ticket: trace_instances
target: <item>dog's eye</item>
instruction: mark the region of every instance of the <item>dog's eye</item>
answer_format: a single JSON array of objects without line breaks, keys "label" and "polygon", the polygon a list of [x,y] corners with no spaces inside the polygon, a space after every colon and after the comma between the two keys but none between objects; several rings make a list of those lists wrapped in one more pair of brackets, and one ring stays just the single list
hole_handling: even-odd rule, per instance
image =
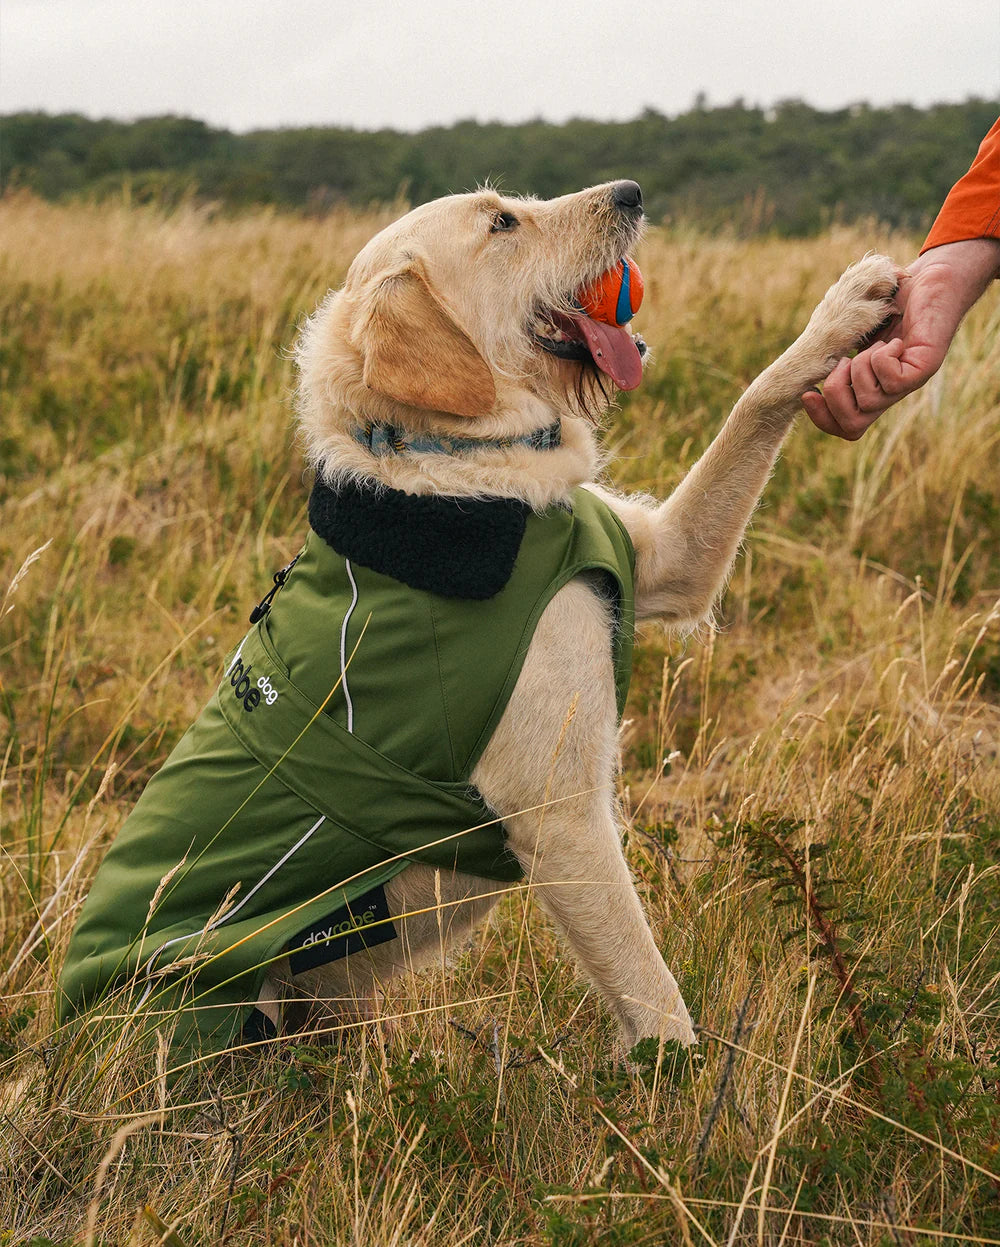
[{"label": "dog's eye", "polygon": [[490,227],[490,233],[503,232],[508,232],[516,228],[519,223],[518,219],[512,214],[508,212],[500,212],[496,214]]}]

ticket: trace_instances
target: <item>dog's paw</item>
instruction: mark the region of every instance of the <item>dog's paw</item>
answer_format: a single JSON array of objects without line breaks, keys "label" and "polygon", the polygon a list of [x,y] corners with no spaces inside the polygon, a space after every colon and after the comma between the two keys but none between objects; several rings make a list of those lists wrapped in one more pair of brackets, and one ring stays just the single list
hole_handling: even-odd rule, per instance
[{"label": "dog's paw", "polygon": [[626,1049],[630,1050],[636,1044],[646,1039],[675,1042],[685,1048],[697,1043],[697,1038],[690,1015],[678,991],[667,994],[659,1007],[641,1004],[637,1001],[630,1001],[627,1013],[621,1020],[621,1038]]},{"label": "dog's paw", "polygon": [[810,336],[818,339],[815,343],[822,360],[817,369],[820,379],[828,373],[840,358],[863,346],[896,311],[894,297],[898,289],[899,269],[887,256],[871,254],[849,268],[829,290],[814,313],[809,326]]}]

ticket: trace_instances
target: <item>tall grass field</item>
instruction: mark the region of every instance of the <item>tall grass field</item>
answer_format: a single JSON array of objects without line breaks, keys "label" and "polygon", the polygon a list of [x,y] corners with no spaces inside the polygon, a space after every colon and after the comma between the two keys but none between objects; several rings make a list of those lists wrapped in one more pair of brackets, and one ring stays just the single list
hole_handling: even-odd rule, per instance
[{"label": "tall grass field", "polygon": [[[263,211],[226,219],[189,203],[168,212],[124,202],[56,206],[19,194],[0,202],[0,303],[3,319],[0,472],[0,1244],[457,1247],[461,1245],[1000,1244],[1000,299],[992,291],[969,316],[940,374],[853,445],[822,436],[804,420],[790,437],[721,605],[716,631],[687,639],[644,630],[621,739],[626,851],[657,939],[702,1030],[693,1058],[647,1043],[621,1054],[611,1021],[525,888],[513,892],[469,946],[432,971],[391,985],[377,1021],[319,1043],[290,1040],[176,1071],[166,1048],[57,1031],[54,990],[70,931],[101,857],[142,788],[212,692],[251,610],[304,539],[308,483],[292,426],[290,349],[299,323],[393,211],[312,219]],[[829,283],[869,248],[909,260],[919,240],[870,226],[799,241],[706,236],[685,228],[653,229],[638,254],[648,293],[636,323],[655,356],[642,387],[609,415],[605,432],[614,483],[666,495],[700,454],[747,383],[796,336]]]}]

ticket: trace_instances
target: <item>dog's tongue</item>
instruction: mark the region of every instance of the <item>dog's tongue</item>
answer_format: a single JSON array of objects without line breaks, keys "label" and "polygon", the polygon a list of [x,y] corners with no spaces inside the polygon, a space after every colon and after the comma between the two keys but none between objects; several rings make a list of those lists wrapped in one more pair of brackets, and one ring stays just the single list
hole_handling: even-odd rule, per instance
[{"label": "dog's tongue", "polygon": [[583,336],[597,367],[611,378],[620,389],[628,391],[638,388],[642,377],[642,361],[634,339],[627,329],[597,321],[586,315],[580,315],[573,318]]}]

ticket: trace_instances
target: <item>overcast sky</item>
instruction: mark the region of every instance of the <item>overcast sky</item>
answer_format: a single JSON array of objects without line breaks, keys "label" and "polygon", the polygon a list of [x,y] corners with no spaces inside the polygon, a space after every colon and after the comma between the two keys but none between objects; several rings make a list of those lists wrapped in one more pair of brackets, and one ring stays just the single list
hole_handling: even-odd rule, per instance
[{"label": "overcast sky", "polygon": [[539,116],[558,121],[573,115],[623,120],[650,106],[671,115],[687,110],[700,91],[715,105],[741,97],[749,104],[796,97],[826,109],[857,101],[927,103],[1000,96],[1000,0],[840,0],[833,4],[809,0],[548,0],[295,0],[2,0],[0,7],[0,112],[37,109],[129,118],[171,112],[238,130],[285,125],[328,124],[414,129],[464,118],[518,120]]}]

